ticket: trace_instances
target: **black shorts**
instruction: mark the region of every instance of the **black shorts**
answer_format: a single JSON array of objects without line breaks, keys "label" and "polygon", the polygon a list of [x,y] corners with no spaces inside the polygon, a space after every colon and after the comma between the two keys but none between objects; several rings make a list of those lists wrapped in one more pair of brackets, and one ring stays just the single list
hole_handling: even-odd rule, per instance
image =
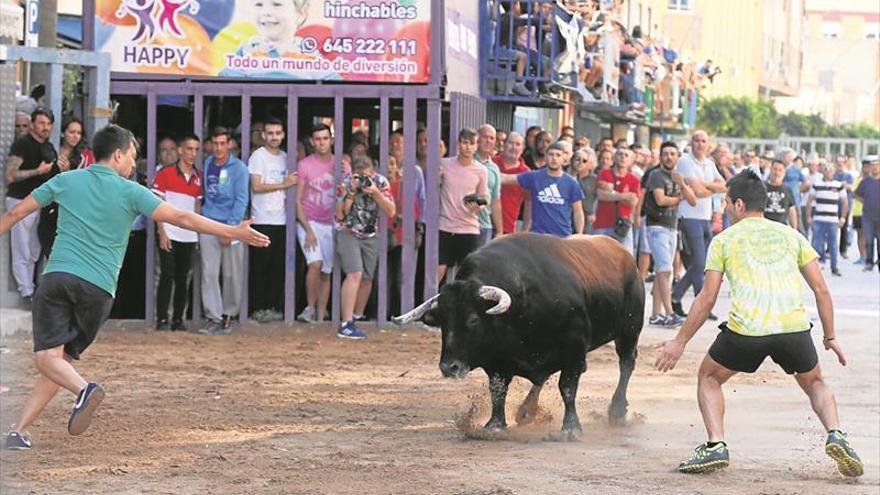
[{"label": "black shorts", "polygon": [[80,355],[94,340],[99,329],[109,316],[114,299],[109,293],[95,285],[77,276],[62,272],[51,272],[44,276],[34,295],[32,312],[34,352],[50,349],[63,345],[66,354],[75,359],[79,359]]},{"label": "black shorts", "polygon": [[862,226],[862,216],[853,216],[852,219],[852,226],[854,230],[861,230]]},{"label": "black shorts", "polygon": [[728,329],[726,322],[718,326],[721,330],[708,352],[709,356],[719,364],[731,370],[739,372],[752,373],[757,370],[764,360],[768,356],[781,367],[787,374],[804,373],[812,370],[818,363],[818,356],[811,335],[812,323],[810,329],[799,332],[761,336],[747,336],[736,333]]},{"label": "black shorts", "polygon": [[439,233],[439,248],[438,261],[440,265],[452,266],[461,264],[465,257],[480,247],[480,234],[463,234],[451,233],[441,230]]}]

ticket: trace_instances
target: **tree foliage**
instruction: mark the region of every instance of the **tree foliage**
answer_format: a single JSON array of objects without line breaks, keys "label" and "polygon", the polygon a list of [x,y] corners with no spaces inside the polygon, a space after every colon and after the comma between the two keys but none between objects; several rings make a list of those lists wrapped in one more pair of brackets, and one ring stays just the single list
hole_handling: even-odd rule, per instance
[{"label": "tree foliage", "polygon": [[800,136],[844,138],[880,139],[880,129],[868,124],[847,124],[839,126],[831,126],[818,114],[809,115],[792,112],[780,114],[769,101],[724,96],[705,101],[698,110],[698,125],[713,134],[730,137],[776,139],[783,133],[792,136]]}]

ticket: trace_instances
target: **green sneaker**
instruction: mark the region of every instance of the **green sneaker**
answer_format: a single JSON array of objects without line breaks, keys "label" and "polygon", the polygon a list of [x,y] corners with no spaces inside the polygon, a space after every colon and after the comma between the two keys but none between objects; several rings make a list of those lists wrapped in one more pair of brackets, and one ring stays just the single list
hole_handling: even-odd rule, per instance
[{"label": "green sneaker", "polygon": [[836,430],[829,432],[825,446],[825,450],[828,455],[837,462],[838,469],[841,474],[848,477],[860,477],[863,473],[863,466],[862,462],[851,446],[846,438],[846,434]]},{"label": "green sneaker", "polygon": [[684,473],[705,473],[729,466],[729,453],[725,442],[721,442],[710,448],[706,443],[702,444],[695,449],[695,453],[689,459],[682,461],[678,467],[678,471]]}]

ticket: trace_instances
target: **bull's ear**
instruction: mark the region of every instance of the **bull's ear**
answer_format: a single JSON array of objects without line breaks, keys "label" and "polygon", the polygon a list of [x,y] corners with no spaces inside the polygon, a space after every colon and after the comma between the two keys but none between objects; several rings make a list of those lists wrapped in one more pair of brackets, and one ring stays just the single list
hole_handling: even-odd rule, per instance
[{"label": "bull's ear", "polygon": [[426,325],[434,327],[440,327],[439,315],[436,307],[426,312],[422,317],[421,321]]}]

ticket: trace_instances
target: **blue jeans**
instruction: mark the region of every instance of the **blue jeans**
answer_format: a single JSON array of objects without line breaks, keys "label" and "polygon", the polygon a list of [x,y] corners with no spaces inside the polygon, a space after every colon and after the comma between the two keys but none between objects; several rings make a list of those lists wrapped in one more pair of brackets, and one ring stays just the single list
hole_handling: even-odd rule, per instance
[{"label": "blue jeans", "polygon": [[680,301],[689,287],[692,285],[696,296],[703,288],[705,264],[708,246],[712,239],[711,220],[681,218],[680,222],[683,238],[684,249],[689,256],[686,273],[673,288],[672,301]]},{"label": "blue jeans", "polygon": [[[870,266],[875,263],[875,242],[877,243],[878,249],[880,249],[880,220],[869,221],[862,216],[862,232],[865,242],[866,249],[865,262],[866,266]],[[876,253],[879,257],[880,253]]]},{"label": "blue jeans", "polygon": [[599,235],[604,235],[612,238],[620,242],[623,246],[630,254],[635,256],[634,251],[633,229],[631,227],[626,235],[623,239],[614,234],[614,228],[600,228],[598,229],[594,229],[594,234]]},{"label": "blue jeans", "polygon": [[818,254],[820,261],[824,262],[826,249],[830,250],[831,266],[832,270],[836,270],[838,266],[839,236],[838,222],[827,222],[814,220],[812,228],[812,245]]}]

